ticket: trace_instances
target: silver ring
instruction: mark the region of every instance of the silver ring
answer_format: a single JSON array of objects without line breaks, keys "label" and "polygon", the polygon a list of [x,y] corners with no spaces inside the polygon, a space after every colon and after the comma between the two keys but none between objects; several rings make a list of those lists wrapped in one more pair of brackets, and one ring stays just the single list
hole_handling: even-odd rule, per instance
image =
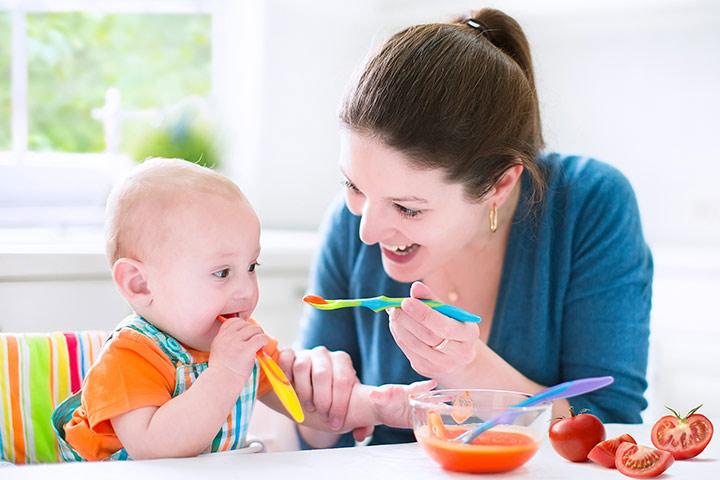
[{"label": "silver ring", "polygon": [[433,350],[441,352],[444,350],[449,342],[449,340],[448,338],[444,338],[441,342],[436,345],[432,347]]}]

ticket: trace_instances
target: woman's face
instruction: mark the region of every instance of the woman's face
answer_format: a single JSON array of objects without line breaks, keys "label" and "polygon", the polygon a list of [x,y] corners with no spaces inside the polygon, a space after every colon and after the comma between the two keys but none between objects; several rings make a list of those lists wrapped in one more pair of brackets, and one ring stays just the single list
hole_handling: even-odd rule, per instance
[{"label": "woman's face", "polygon": [[441,268],[463,259],[466,252],[482,249],[489,235],[488,220],[489,202],[472,202],[465,196],[462,184],[446,182],[444,171],[437,169],[420,169],[412,164],[407,156],[376,139],[356,132],[346,131],[343,136],[340,167],[345,179],[347,206],[352,213],[361,217],[360,238],[367,245],[380,244],[384,269],[390,277],[401,282],[411,282],[425,277]]}]

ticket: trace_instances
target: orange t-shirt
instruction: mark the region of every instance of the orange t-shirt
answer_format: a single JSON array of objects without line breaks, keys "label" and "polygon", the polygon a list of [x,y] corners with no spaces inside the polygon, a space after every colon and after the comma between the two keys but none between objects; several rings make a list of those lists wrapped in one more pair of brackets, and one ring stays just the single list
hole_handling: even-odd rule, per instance
[{"label": "orange t-shirt", "polygon": [[[176,367],[153,340],[134,330],[124,329],[119,332],[103,347],[103,351],[84,379],[81,398],[81,406],[76,409],[71,419],[64,427],[66,440],[85,460],[103,460],[123,447],[112,427],[110,419],[138,408],[150,406],[159,407],[170,400],[175,389]],[[261,370],[259,380],[257,396],[261,397],[271,389],[269,381]],[[208,361],[210,354],[185,347],[196,363]],[[264,350],[276,360],[279,354],[276,340],[272,339]]]}]

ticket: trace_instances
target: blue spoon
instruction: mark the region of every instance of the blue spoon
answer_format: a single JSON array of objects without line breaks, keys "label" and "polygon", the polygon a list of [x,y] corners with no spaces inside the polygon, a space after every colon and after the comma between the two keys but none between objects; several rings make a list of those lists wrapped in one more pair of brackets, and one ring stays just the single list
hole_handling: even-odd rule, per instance
[{"label": "blue spoon", "polygon": [[[605,376],[603,377],[593,377],[569,381],[547,388],[525,400],[508,408],[510,409],[523,407],[527,407],[550,401],[577,396],[599,389],[611,384],[614,380],[612,376]],[[524,413],[523,411],[509,410],[500,414],[481,424],[472,430],[467,431],[453,439],[453,441],[461,441],[466,444],[470,442],[482,433],[491,428],[499,424],[511,424],[515,418]]]}]

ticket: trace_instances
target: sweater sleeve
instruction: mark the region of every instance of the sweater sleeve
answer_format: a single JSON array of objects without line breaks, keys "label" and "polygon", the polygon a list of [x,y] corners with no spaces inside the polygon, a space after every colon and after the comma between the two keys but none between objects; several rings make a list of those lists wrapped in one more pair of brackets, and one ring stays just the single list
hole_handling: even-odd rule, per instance
[{"label": "sweater sleeve", "polygon": [[653,266],[651,254],[643,238],[637,201],[629,183],[623,175],[612,167],[602,164],[599,180],[590,182],[581,198],[572,241],[572,265],[564,304],[561,361],[563,379],[572,379],[591,376],[613,375],[615,381],[610,387],[569,400],[575,411],[587,408],[606,422],[641,423],[640,413],[648,404],[642,395],[647,387],[646,374],[649,340],[649,322]]}]

